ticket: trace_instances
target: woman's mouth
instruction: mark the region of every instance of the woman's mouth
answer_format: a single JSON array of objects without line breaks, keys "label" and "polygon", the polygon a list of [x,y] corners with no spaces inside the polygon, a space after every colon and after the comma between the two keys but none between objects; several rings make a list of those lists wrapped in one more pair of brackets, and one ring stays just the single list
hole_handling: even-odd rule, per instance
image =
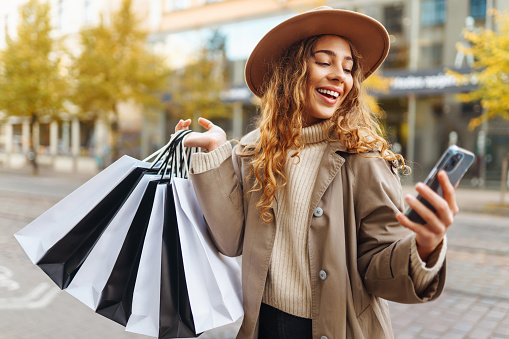
[{"label": "woman's mouth", "polygon": [[328,90],[323,88],[318,88],[317,91],[327,102],[334,104],[340,95],[340,93],[332,90]]}]

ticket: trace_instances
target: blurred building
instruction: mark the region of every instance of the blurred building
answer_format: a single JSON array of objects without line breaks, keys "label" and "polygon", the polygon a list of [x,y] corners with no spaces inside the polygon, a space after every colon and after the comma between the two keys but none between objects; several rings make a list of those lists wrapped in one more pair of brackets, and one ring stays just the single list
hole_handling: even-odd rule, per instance
[{"label": "blurred building", "polygon": [[225,36],[230,82],[222,95],[226,103],[233,105],[233,120],[220,122],[231,137],[238,138],[253,127],[252,122],[256,112],[252,96],[244,83],[244,68],[246,60],[258,40],[269,30],[283,20],[301,12],[323,5],[361,12],[377,19],[385,25],[391,36],[391,47],[389,55],[382,68],[383,76],[391,78],[390,93],[379,94],[380,103],[386,114],[386,126],[389,139],[396,149],[401,151],[413,169],[413,180],[423,180],[440,155],[451,142],[476,152],[479,160],[468,173],[464,185],[483,185],[485,179],[493,185],[499,185],[502,158],[509,150],[509,122],[500,120],[492,121],[474,131],[469,131],[467,127],[469,120],[482,112],[482,107],[475,103],[468,104],[459,102],[455,96],[459,93],[468,91],[476,86],[475,77],[471,82],[460,87],[453,78],[444,73],[447,68],[458,70],[463,73],[470,73],[472,57],[457,54],[456,43],[465,43],[462,32],[464,28],[495,27],[486,13],[487,8],[509,9],[509,0],[340,0],[336,1],[290,0],[151,0],[149,9],[147,27],[151,30],[150,41],[157,49],[166,51],[170,56],[173,67],[184,67],[187,60],[192,60],[197,48],[214,32],[218,31]]}]

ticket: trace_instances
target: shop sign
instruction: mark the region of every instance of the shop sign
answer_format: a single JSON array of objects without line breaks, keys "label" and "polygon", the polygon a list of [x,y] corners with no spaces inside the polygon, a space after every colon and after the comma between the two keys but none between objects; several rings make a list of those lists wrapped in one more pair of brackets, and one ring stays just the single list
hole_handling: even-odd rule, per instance
[{"label": "shop sign", "polygon": [[385,95],[391,96],[401,94],[413,93],[418,94],[438,94],[442,92],[463,92],[468,91],[476,87],[478,83],[478,80],[475,74],[465,72],[461,72],[464,76],[460,79],[448,74],[442,69],[437,71],[433,71],[413,73],[405,73],[395,74],[385,73],[382,75],[390,80],[390,92]]}]

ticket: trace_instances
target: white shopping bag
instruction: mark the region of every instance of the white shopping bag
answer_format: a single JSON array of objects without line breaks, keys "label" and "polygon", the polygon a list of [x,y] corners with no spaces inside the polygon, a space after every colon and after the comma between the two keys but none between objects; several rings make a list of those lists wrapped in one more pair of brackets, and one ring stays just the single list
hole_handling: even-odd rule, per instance
[{"label": "white shopping bag", "polygon": [[210,237],[191,182],[189,179],[173,178],[172,183],[183,260],[190,303],[197,333],[202,332],[225,325],[233,323],[243,315],[241,277],[240,266],[235,258],[227,257],[219,253]]},{"label": "white shopping bag", "polygon": [[129,196],[101,236],[77,273],[67,288],[66,291],[75,297],[89,307],[96,311],[99,301],[99,299],[113,268],[135,215],[140,202],[150,181],[160,179],[160,175],[144,175]]},{"label": "white shopping bag", "polygon": [[133,294],[131,315],[126,326],[126,331],[154,337],[158,337],[159,331],[160,291],[162,238],[164,221],[166,192],[167,188],[167,184],[161,184],[157,186],[154,203],[149,222],[140,260],[139,267]]},{"label": "white shopping bag", "polygon": [[128,175],[137,167],[145,168],[149,168],[151,164],[127,156],[123,156],[118,160],[67,196],[17,233],[14,235],[25,251],[32,262],[36,264],[51,247],[71,230],[107,195]]}]

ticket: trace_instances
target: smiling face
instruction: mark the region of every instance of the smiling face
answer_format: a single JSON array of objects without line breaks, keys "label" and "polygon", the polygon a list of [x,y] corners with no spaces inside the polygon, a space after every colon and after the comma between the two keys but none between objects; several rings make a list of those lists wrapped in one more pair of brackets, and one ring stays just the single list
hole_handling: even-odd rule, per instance
[{"label": "smiling face", "polygon": [[354,65],[351,49],[349,43],[344,39],[338,36],[327,35],[320,38],[316,43],[313,49],[312,54],[308,61],[308,79],[306,87],[306,94],[305,111],[303,119],[304,126],[308,126],[330,118],[341,105],[352,88],[353,84],[352,72]]}]

